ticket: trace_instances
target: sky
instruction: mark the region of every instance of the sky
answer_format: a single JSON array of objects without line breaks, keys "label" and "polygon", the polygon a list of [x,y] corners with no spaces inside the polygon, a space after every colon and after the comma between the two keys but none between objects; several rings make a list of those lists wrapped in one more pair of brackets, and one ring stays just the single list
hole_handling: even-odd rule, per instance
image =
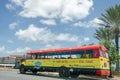
[{"label": "sky", "polygon": [[100,18],[102,13],[105,13],[105,10],[110,7],[117,5],[115,4],[120,4],[120,0],[0,0],[0,57],[6,56],[14,54],[20,55],[18,54],[25,54],[27,51],[32,50],[47,49],[56,48],[71,47],[80,46],[84,44],[88,44],[93,43],[97,44],[99,42],[98,40],[94,38],[95,30],[99,28],[100,27],[102,27],[98,25],[98,23],[102,23],[102,21],[98,19]]}]

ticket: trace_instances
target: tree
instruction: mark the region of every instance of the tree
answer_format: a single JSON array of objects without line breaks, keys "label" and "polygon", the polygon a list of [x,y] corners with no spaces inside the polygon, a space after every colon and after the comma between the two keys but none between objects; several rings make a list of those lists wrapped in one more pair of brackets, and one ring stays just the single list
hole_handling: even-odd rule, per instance
[{"label": "tree", "polygon": [[110,41],[107,40],[99,43],[102,44],[108,49],[108,51],[110,62],[110,73],[109,77],[113,78],[111,77],[113,77],[112,74],[112,69],[111,71],[112,67],[111,68],[112,64],[115,64],[120,57],[117,53],[116,47],[114,43],[113,42],[109,40]]},{"label": "tree", "polygon": [[111,30],[107,29],[105,28],[107,27],[101,27],[97,29],[95,35],[94,33],[94,37],[100,41],[104,41],[113,39],[114,35],[112,34],[108,34],[112,32]]},{"label": "tree", "polygon": [[103,41],[99,42],[99,43],[104,45],[107,49],[108,50],[109,58],[112,64],[115,64],[120,57],[117,53],[116,47],[114,42],[106,40],[107,41]]},{"label": "tree", "polygon": [[[118,55],[119,53],[119,42],[120,28],[120,5],[116,5],[116,6],[108,8],[107,10],[106,8],[106,13],[102,14],[101,13],[102,17],[99,19],[102,20],[104,22],[103,25],[107,25],[111,27],[110,28],[112,31],[111,35],[112,34],[114,34],[115,43],[117,52]],[[116,65],[116,71],[119,71],[120,69],[119,60],[118,58]]]}]

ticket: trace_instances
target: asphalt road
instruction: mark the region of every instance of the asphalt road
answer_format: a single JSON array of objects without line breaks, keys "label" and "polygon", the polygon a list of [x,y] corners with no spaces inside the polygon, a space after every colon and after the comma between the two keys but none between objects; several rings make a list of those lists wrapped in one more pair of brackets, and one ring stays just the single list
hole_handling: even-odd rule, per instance
[{"label": "asphalt road", "polygon": [[6,71],[2,70],[4,71],[0,71],[0,80],[99,80],[97,79],[82,77],[80,77],[76,79],[77,78],[70,78],[62,79],[64,78],[59,78],[58,74],[53,74],[45,72],[47,73],[39,73],[36,75],[31,74],[33,73],[20,74],[18,70],[12,70]]}]

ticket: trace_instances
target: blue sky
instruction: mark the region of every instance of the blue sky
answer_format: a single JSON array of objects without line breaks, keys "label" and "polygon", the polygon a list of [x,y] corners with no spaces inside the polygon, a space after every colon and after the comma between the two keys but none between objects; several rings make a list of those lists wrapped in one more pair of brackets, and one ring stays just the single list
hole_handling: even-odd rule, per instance
[{"label": "blue sky", "polygon": [[96,24],[102,22],[97,18],[101,18],[101,13],[105,13],[105,10],[109,7],[117,5],[115,4],[120,4],[120,0],[85,0],[1,0],[0,3],[0,30],[0,56],[5,56],[13,54],[25,54],[28,50],[45,49],[51,48],[68,47],[79,46],[85,44],[94,43],[98,43],[98,41],[94,37],[95,30],[100,26]]}]

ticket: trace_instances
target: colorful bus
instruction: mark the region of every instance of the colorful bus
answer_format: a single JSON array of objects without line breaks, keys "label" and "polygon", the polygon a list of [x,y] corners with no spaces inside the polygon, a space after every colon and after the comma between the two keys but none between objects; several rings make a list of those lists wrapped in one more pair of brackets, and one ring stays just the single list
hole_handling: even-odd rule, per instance
[{"label": "colorful bus", "polygon": [[74,77],[78,77],[80,73],[81,74],[88,74],[108,76],[110,73],[109,57],[108,56],[107,50],[103,45],[97,44],[99,45],[94,45],[84,46],[69,48],[59,48],[55,49],[41,50],[32,50],[27,53],[25,61],[22,62],[20,68],[20,73],[25,73],[27,71],[32,71],[35,75],[38,71],[42,72],[43,71],[54,72],[58,72],[60,77],[70,77],[68,76]]}]

